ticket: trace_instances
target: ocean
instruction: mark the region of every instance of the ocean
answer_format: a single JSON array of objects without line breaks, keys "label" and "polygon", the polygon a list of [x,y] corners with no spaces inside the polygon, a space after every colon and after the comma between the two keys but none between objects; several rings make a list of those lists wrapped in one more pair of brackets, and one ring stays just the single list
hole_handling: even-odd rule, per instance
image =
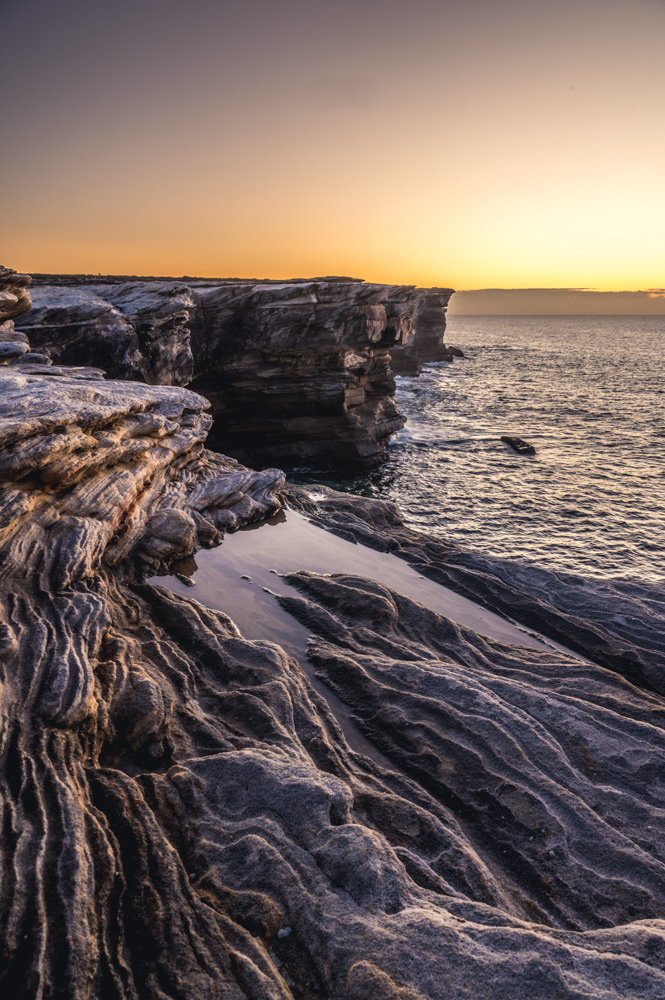
[{"label": "ocean", "polygon": [[[464,350],[465,360],[427,365],[419,377],[398,377],[397,399],[408,425],[393,439],[386,464],[365,474],[319,479],[339,489],[396,501],[408,524],[439,539],[448,539],[491,555],[594,578],[630,578],[652,583],[665,582],[665,317],[451,317],[445,341]],[[535,457],[520,457],[499,440],[502,434],[519,435],[537,448]]]}]

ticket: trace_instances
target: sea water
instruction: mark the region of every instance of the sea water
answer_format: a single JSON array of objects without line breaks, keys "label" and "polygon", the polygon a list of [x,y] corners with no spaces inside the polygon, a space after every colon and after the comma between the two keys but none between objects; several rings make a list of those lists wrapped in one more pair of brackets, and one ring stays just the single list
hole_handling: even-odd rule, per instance
[{"label": "sea water", "polygon": [[[408,424],[392,441],[387,462],[371,472],[327,481],[337,488],[397,501],[408,523],[419,530],[493,555],[534,563],[550,570],[571,572],[589,577],[627,577],[653,582],[665,581],[665,317],[453,317],[449,319],[446,341],[463,349],[466,359],[426,366],[419,377],[398,377],[397,400]],[[520,457],[499,440],[502,434],[518,435],[536,447],[535,457]]]}]

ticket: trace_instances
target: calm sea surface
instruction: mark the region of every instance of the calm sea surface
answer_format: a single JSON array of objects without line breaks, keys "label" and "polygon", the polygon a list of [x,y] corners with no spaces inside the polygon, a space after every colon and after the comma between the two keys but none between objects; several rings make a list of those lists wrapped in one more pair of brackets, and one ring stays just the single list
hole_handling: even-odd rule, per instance
[{"label": "calm sea surface", "polygon": [[[440,538],[447,538],[488,553],[594,577],[630,577],[653,582],[665,580],[665,317],[450,317],[446,340],[466,351],[466,360],[428,366],[419,378],[398,378],[398,403],[408,419],[407,427],[395,437],[387,464],[369,474],[329,483],[337,488],[396,501],[410,524]],[[503,434],[519,435],[537,447],[534,458],[519,458],[498,439]]]}]

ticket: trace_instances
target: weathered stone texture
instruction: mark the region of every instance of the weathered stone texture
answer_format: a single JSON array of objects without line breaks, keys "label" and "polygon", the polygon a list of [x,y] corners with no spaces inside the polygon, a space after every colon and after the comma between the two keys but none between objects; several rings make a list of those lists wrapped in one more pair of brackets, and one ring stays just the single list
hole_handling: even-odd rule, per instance
[{"label": "weathered stone texture", "polygon": [[33,344],[61,364],[95,364],[112,377],[139,379],[155,384],[189,385],[209,398],[216,423],[213,439],[224,451],[263,464],[373,463],[383,455],[389,437],[405,423],[394,401],[393,363],[401,371],[417,371],[423,361],[450,359],[444,344],[445,310],[451,290],[369,284],[347,278],[289,282],[132,280],[65,278],[40,279],[34,289],[34,308],[21,325]]},{"label": "weathered stone texture", "polygon": [[[285,481],[276,469],[256,473],[203,447],[210,421],[205,400],[188,389],[104,380],[96,370],[24,362],[28,349],[0,364],[0,984],[2,996],[47,1000],[479,1000],[660,1000],[665,994],[665,888],[664,819],[665,703],[658,687],[662,638],[647,665],[619,643],[630,634],[644,637],[658,604],[645,593],[624,593],[623,619],[614,623],[571,591],[562,613],[578,648],[598,656],[598,664],[552,651],[491,641],[370,580],[295,573],[282,606],[311,632],[309,656],[320,678],[349,708],[377,758],[352,751],[327,703],[313,688],[300,662],[271,641],[247,641],[227,616],[143,581],[150,574],[174,570],[200,546],[218,544],[225,532],[265,518],[279,508]],[[510,591],[494,569],[407,531],[390,505],[292,489],[290,499],[333,530],[407,557],[428,573],[494,604],[522,594],[521,610],[544,601],[542,589],[517,581]],[[2,270],[0,292],[7,343],[13,342],[12,320],[26,304],[26,282]]]}]

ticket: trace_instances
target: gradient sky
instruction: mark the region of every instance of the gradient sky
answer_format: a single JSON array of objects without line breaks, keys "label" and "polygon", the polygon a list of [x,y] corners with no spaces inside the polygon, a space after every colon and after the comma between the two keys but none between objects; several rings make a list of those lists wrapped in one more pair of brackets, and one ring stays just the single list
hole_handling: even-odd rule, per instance
[{"label": "gradient sky", "polygon": [[280,0],[2,0],[1,125],[3,138],[0,261],[25,270],[256,276],[352,274],[372,280],[447,285],[458,288],[556,286],[631,290],[665,285],[665,0],[467,0],[455,3],[438,0]]}]

